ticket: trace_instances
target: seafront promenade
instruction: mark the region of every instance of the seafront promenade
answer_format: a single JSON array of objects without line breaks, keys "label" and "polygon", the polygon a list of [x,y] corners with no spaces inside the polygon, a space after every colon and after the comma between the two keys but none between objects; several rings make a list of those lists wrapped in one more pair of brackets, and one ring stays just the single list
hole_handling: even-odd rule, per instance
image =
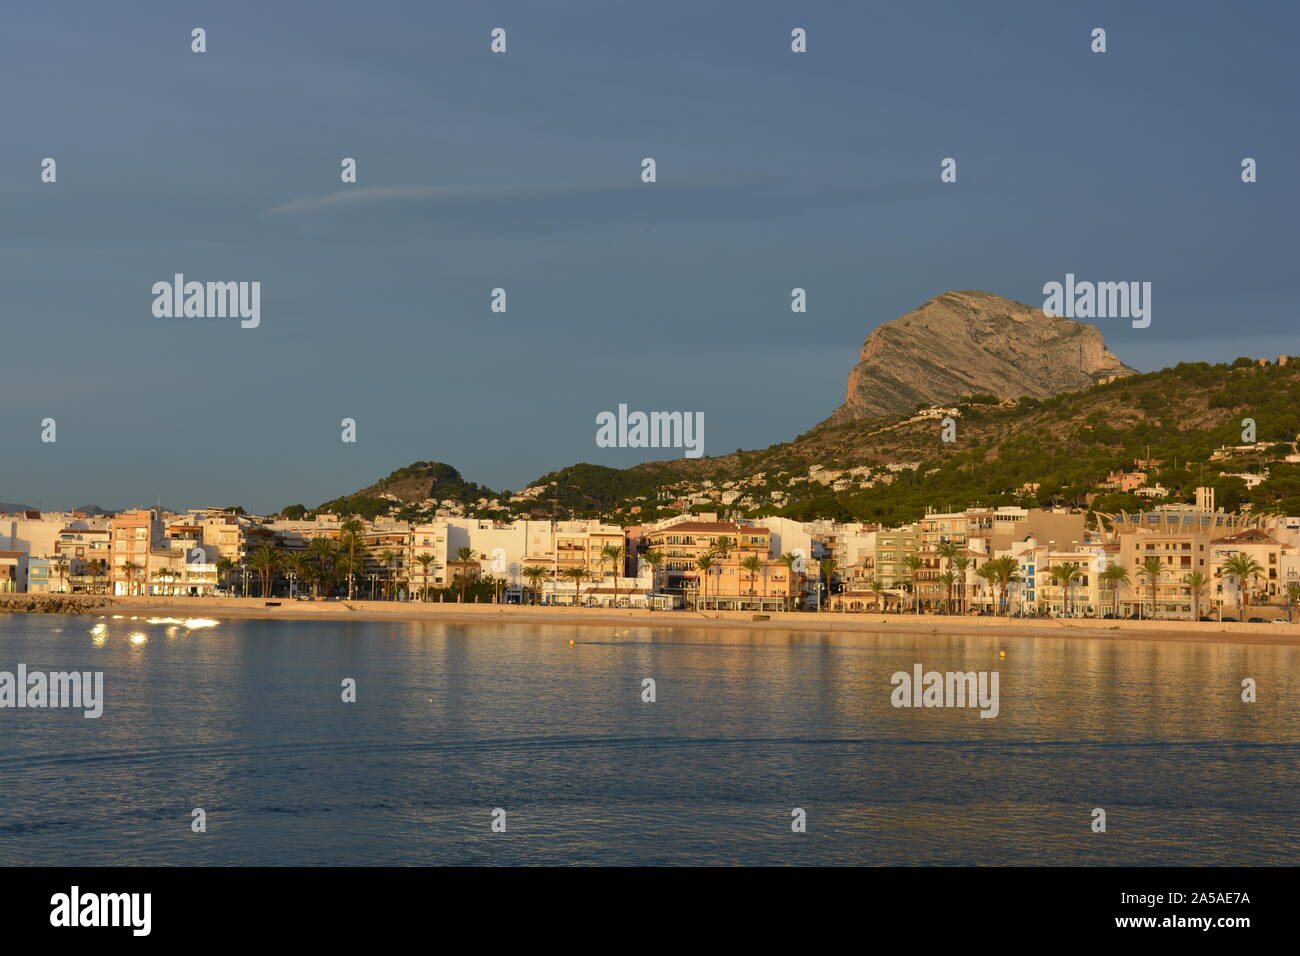
[{"label": "seafront promenade", "polygon": [[[1162,640],[1220,643],[1300,645],[1300,625],[1202,622],[1168,620],[1130,621],[820,612],[774,612],[764,615],[731,611],[654,611],[630,609],[377,601],[301,601],[285,599],[133,596],[107,599],[112,603],[83,610],[88,615],[254,618],[293,620],[358,620],[420,622],[499,623],[513,622],[588,627],[633,626],[819,631],[824,632],[879,632],[953,635],[994,633],[1021,637]],[[0,611],[7,610],[7,601],[0,599]]]}]

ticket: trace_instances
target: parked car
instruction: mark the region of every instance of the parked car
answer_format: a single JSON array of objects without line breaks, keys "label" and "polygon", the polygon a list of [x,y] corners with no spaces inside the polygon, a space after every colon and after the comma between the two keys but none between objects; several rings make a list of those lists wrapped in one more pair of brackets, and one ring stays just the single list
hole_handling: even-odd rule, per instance
[{"label": "parked car", "polygon": [[1237,618],[1230,616],[1224,616],[1222,619],[1223,622],[1237,622]]},{"label": "parked car", "polygon": [[1291,622],[1285,618],[1275,618],[1271,623],[1278,624],[1288,624]]},{"label": "parked car", "polygon": [[1203,622],[1211,622],[1215,620],[1215,618],[1208,616],[1203,615],[1198,619]]},{"label": "parked car", "polygon": [[1248,623],[1269,623],[1268,619],[1260,617],[1253,617],[1248,619]]}]

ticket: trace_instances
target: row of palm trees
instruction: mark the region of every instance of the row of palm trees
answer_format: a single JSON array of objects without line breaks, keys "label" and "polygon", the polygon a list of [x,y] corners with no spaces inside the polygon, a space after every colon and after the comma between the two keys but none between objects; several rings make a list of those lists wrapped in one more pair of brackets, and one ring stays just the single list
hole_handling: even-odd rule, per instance
[{"label": "row of palm trees", "polygon": [[[299,581],[309,585],[314,596],[320,597],[322,589],[332,591],[346,582],[348,600],[355,596],[357,576],[365,573],[368,549],[365,540],[365,525],[356,518],[341,524],[338,539],[318,538],[311,541],[305,551],[287,552],[270,545],[259,547],[251,553],[242,568],[260,578],[260,595],[268,598],[273,592],[275,579],[280,576],[289,576],[295,587]],[[377,554],[378,562],[387,569],[383,590],[391,597],[397,584],[394,575],[398,562],[398,554],[389,548]],[[216,566],[222,577],[228,584],[241,567],[228,557],[219,559]]]},{"label": "row of palm trees", "polygon": [[[541,582],[552,577],[557,583],[560,576],[573,581],[574,593],[572,604],[576,606],[581,602],[581,583],[594,575],[584,565],[560,570],[536,565],[527,565],[520,572],[528,580],[534,603],[538,603],[541,592]],[[613,604],[617,606],[620,593],[620,573],[628,553],[626,547],[610,543],[603,546],[599,553],[601,577],[604,577],[605,565],[609,564],[614,571]],[[653,590],[657,590],[658,570],[664,561],[663,553],[652,551],[641,556],[654,570]]]},{"label": "row of palm trees", "polygon": [[[1006,596],[1011,584],[1020,581],[1017,559],[1010,557],[994,558],[977,566],[955,543],[943,542],[935,551],[937,557],[947,562],[947,569],[937,578],[946,591],[945,609],[952,612],[954,588],[960,584],[964,612],[967,572],[974,566],[974,574],[987,582],[991,590],[997,590],[997,613],[1006,613]],[[1249,555],[1239,553],[1226,558],[1221,566],[1223,576],[1236,583],[1243,609],[1249,607],[1251,595],[1250,582],[1264,574],[1264,567]],[[1078,562],[1063,562],[1048,569],[1049,578],[1063,590],[1065,612],[1068,617],[1072,610],[1073,588],[1077,580],[1085,575],[1086,569]],[[1118,618],[1120,586],[1130,582],[1130,571],[1121,565],[1109,565],[1099,573],[1099,579],[1112,593],[1112,613]],[[1156,614],[1158,579],[1167,569],[1160,557],[1152,555],[1143,560],[1136,573],[1151,590],[1152,615]],[[1203,572],[1192,571],[1182,579],[1193,597],[1193,619],[1199,619],[1202,597],[1211,582]],[[907,572],[917,614],[919,609],[916,581],[918,573],[925,568],[925,561],[917,554],[906,556],[902,563]],[[1300,604],[1300,584],[1292,583],[1287,590],[1288,603],[1293,607]],[[870,586],[879,601],[885,589],[878,578]]]},{"label": "row of palm trees", "polygon": [[[709,576],[715,567],[721,568],[721,562],[736,548],[736,543],[728,536],[723,535],[715,539],[709,550],[695,559],[694,566],[700,573],[699,597],[696,604],[707,602]],[[767,563],[760,555],[751,553],[740,559],[738,567],[749,575],[749,595],[759,594],[756,585],[759,575],[763,576],[763,594],[767,589]],[[788,610],[793,590],[794,577],[802,558],[794,553],[784,553],[777,557],[777,562],[785,567],[789,584],[783,597],[783,607]],[[659,566],[664,559],[662,554],[652,550],[641,556],[654,568],[656,581]],[[823,564],[823,577],[828,581],[834,570],[834,559],[827,559]],[[827,573],[827,563],[831,567]]]}]

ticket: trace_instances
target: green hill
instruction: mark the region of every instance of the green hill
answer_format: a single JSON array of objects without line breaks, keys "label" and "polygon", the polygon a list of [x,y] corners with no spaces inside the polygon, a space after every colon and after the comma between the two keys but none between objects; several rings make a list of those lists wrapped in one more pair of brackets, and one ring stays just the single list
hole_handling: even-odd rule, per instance
[{"label": "green hill", "polygon": [[[825,424],[787,443],[718,457],[647,463],[623,471],[587,465],[556,472],[533,483],[550,485],[561,509],[640,509],[637,521],[666,512],[655,498],[664,489],[699,491],[703,483],[749,482],[757,504],[742,511],[750,517],[778,514],[806,520],[816,517],[896,523],[918,519],[927,506],[958,509],[976,504],[1089,505],[1100,511],[1140,507],[1143,500],[1132,495],[1099,494],[1093,486],[1113,470],[1132,469],[1135,458],[1162,460],[1151,478],[1171,490],[1171,500],[1192,500],[1195,487],[1203,482],[1218,489],[1218,504],[1231,509],[1244,502],[1300,515],[1300,466],[1282,462],[1300,430],[1300,363],[1260,365],[1244,357],[1231,364],[1188,363],[1041,400],[1028,398],[1002,405],[961,402],[955,443],[941,442],[939,420]],[[898,472],[891,483],[833,491],[806,478],[810,468],[880,467],[897,462],[919,462],[918,468]],[[1224,461],[1209,461],[1215,447],[1243,445],[1243,418],[1254,419],[1257,441],[1278,443],[1275,447]],[[1240,479],[1220,477],[1226,471],[1258,470],[1268,463],[1271,477],[1249,493]],[[773,503],[773,492],[784,492],[790,500]],[[1021,491],[1026,482],[1040,485],[1032,492]]]}]

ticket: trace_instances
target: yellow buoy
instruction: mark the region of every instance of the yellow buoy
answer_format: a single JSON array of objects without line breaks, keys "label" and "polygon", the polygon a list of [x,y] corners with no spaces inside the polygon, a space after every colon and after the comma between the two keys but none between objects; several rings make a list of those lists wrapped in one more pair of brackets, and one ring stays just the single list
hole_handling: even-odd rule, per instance
[{"label": "yellow buoy", "polygon": [[1006,656],[1006,652],[1004,651],[1000,651],[999,653],[999,657],[1001,658],[1005,658]]},{"label": "yellow buoy", "polygon": [[570,640],[569,642],[569,646],[575,646],[575,642],[574,640]]}]

